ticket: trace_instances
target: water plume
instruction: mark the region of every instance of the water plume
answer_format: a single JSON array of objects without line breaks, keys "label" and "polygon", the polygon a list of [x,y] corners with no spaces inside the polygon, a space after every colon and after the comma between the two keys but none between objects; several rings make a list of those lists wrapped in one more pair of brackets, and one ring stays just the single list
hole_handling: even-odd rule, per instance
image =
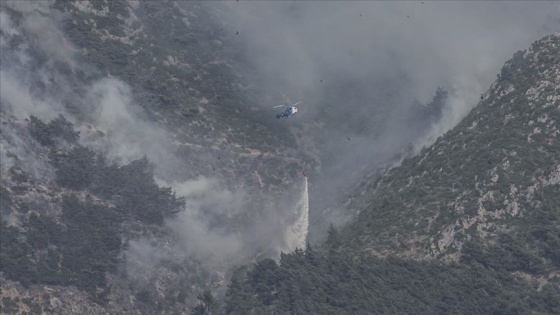
[{"label": "water plume", "polygon": [[294,211],[295,214],[298,215],[294,223],[286,230],[285,239],[286,244],[285,245],[284,251],[291,252],[297,248],[302,249],[306,249],[308,231],[309,223],[309,201],[308,182],[307,177],[304,177],[304,183],[302,188],[302,192],[301,201],[295,206]]}]

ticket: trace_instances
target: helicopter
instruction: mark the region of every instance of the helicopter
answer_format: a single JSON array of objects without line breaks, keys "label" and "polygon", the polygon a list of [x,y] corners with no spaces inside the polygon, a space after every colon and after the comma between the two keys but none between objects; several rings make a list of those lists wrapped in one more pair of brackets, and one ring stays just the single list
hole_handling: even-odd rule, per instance
[{"label": "helicopter", "polygon": [[[300,101],[290,106],[283,111],[277,114],[276,117],[277,118],[285,117],[287,118],[293,115],[298,112],[298,108],[295,106],[301,103],[303,101]],[[272,108],[276,108],[284,106],[289,106],[286,104],[280,104],[282,105],[275,106]]]}]

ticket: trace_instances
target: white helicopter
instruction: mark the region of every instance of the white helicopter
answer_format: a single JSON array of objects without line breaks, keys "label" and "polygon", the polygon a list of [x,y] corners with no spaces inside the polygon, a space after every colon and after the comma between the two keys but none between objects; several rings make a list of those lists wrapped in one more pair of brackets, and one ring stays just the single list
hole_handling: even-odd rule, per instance
[{"label": "white helicopter", "polygon": [[[301,103],[303,101],[300,101],[290,106],[283,111],[277,114],[276,116],[278,119],[282,117],[286,117],[287,118],[293,115],[298,112],[298,108],[295,106]],[[272,108],[276,108],[284,106],[289,106],[286,104],[282,104],[274,107]]]}]

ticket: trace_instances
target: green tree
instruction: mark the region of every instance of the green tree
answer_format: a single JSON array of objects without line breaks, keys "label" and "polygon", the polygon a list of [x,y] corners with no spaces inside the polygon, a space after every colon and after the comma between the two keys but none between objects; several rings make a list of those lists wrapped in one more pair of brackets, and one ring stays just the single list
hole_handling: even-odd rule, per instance
[{"label": "green tree", "polygon": [[42,145],[46,146],[50,146],[54,144],[54,142],[51,128],[36,116],[31,115],[29,124],[30,128],[30,132],[33,137],[39,141]]},{"label": "green tree", "polygon": [[0,214],[6,214],[11,212],[11,208],[13,205],[13,201],[10,193],[4,186],[0,186]]},{"label": "green tree", "polygon": [[210,290],[206,289],[201,294],[197,296],[199,303],[193,309],[191,315],[218,315],[222,314],[221,310],[217,301],[213,296]]},{"label": "green tree", "polygon": [[255,314],[253,310],[261,304],[257,299],[251,287],[246,280],[247,276],[247,267],[243,266],[234,271],[225,297],[226,301],[225,313],[228,314],[236,315]]},{"label": "green tree", "polygon": [[79,138],[79,133],[74,130],[73,124],[68,121],[61,113],[59,116],[50,122],[48,126],[52,135],[55,137],[61,138],[70,144],[75,144]]},{"label": "green tree", "polygon": [[327,245],[329,249],[334,250],[338,248],[340,246],[341,242],[339,233],[332,223],[331,223],[329,227],[327,236],[326,245]]},{"label": "green tree", "polygon": [[94,178],[95,166],[95,153],[86,147],[80,146],[76,146],[64,155],[58,155],[56,163],[57,164],[56,177],[57,183],[61,186],[77,190],[82,190],[88,187],[92,182]]},{"label": "green tree", "polygon": [[31,135],[39,141],[43,146],[53,146],[55,143],[55,139],[61,139],[70,144],[75,144],[79,137],[79,133],[74,130],[73,124],[68,121],[63,115],[60,115],[56,118],[47,124],[35,116],[31,115],[29,126]]},{"label": "green tree", "polygon": [[0,270],[5,274],[7,278],[16,280],[25,285],[36,283],[38,277],[36,268],[30,261],[33,256],[33,249],[25,241],[18,229],[12,226],[8,226],[4,220],[0,220]]}]

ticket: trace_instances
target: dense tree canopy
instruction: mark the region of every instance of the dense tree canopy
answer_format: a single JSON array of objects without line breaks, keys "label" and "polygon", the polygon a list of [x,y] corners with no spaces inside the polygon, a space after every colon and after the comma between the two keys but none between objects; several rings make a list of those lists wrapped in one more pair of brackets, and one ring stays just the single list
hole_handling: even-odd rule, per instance
[{"label": "dense tree canopy", "polygon": [[310,249],[283,255],[278,265],[272,260],[263,260],[248,271],[244,268],[237,271],[234,275],[227,294],[226,314],[527,314],[531,313],[552,314],[560,312],[560,281],[556,279],[543,286],[540,292],[506,272],[485,267],[477,263],[469,264],[443,264],[436,262],[416,262],[393,257],[379,259],[372,256],[330,251],[326,254],[313,250],[313,260],[310,260]]}]

